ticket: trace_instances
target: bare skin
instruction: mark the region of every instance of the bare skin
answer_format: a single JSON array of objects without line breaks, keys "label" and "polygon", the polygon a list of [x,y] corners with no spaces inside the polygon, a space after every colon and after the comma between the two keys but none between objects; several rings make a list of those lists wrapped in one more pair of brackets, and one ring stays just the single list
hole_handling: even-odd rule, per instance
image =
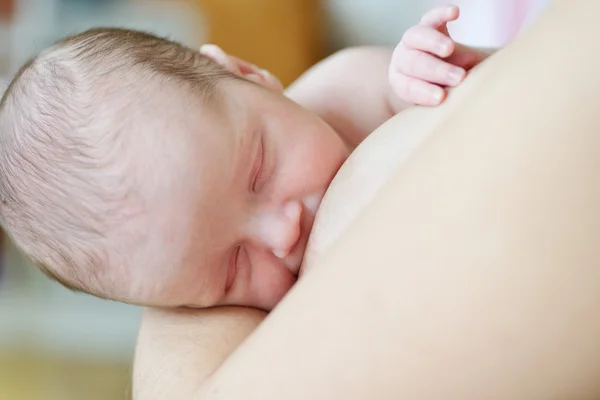
[{"label": "bare skin", "polygon": [[[240,347],[221,364],[213,353],[213,336],[221,355],[229,354],[262,317],[251,311],[231,309],[197,313],[198,323],[181,330],[160,322],[167,316],[160,312],[148,312],[140,339],[140,360],[176,353],[174,349],[186,345],[187,351],[173,363],[185,371],[190,361],[204,358],[216,362],[197,377],[196,398],[294,399],[437,398],[483,399],[597,398],[600,369],[600,280],[598,236],[600,232],[600,184],[596,172],[600,166],[600,119],[594,99],[600,88],[600,57],[594,52],[596,19],[600,4],[591,0],[557,1],[530,31],[510,47],[495,55],[456,90],[453,112],[442,116],[433,110],[423,115],[437,120],[423,145],[389,179],[363,212],[315,263],[280,305]],[[238,313],[236,333],[226,346],[221,337],[232,325],[230,313]],[[174,398],[186,398],[194,392],[180,392],[176,382],[166,390]],[[402,115],[380,128],[402,132]],[[152,389],[146,381],[138,380],[135,388]],[[137,372],[149,379],[151,368]],[[193,337],[202,337],[207,341],[200,346]]]},{"label": "bare skin", "polygon": [[[134,393],[137,399],[162,399],[166,393],[176,393],[182,398],[193,395],[200,385],[230,353],[263,321],[267,314],[258,310],[247,308],[219,308],[208,310],[180,310],[148,309],[145,313],[136,354],[134,385]],[[480,80],[478,71],[474,71],[467,81],[438,108],[413,108],[405,111],[374,132],[354,151],[335,177],[322,202],[311,235],[301,273],[305,274],[318,265],[323,255],[352,223],[359,214],[375,197],[378,191],[407,159],[410,155],[470,94]],[[163,358],[163,354],[169,354],[168,359]],[[160,365],[160,369],[153,368]]]}]

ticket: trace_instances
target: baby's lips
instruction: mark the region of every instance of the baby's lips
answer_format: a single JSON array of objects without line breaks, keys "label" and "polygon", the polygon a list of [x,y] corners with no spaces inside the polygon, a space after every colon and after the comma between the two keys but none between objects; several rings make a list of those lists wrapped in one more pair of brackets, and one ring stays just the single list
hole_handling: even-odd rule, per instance
[{"label": "baby's lips", "polygon": [[293,274],[297,276],[304,257],[305,243],[302,243],[302,246],[299,246],[294,249],[291,254],[288,255],[283,261],[284,266]]}]

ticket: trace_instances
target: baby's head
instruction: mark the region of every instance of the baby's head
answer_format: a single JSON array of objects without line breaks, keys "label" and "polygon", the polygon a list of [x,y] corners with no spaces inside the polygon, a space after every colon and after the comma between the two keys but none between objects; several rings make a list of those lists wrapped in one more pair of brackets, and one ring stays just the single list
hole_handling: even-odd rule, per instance
[{"label": "baby's head", "polygon": [[212,47],[203,54],[167,40],[143,33],[116,29],[97,29],[63,40],[25,65],[13,80],[0,103],[0,211],[2,225],[19,248],[47,274],[72,289],[115,300],[144,305],[202,307],[225,303],[271,308],[294,283],[319,201],[348,152],[339,137],[321,119],[285,98],[275,78]]}]

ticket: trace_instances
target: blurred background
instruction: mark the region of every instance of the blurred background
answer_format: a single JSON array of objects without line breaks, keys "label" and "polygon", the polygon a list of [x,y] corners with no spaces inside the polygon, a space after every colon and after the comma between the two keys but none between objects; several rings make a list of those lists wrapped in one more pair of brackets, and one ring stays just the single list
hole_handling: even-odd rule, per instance
[{"label": "blurred background", "polygon": [[[376,44],[395,46],[405,30],[416,22],[424,12],[440,2],[433,0],[93,0],[0,0],[0,94],[12,75],[27,59],[63,36],[95,26],[117,26],[146,30],[177,40],[195,48],[206,42],[218,44],[228,52],[270,70],[287,85],[314,63],[338,49],[354,45]],[[130,399],[130,374],[136,334],[140,318],[140,309],[72,293],[48,280],[25,261],[0,234],[0,400]],[[462,7],[462,18],[450,28],[456,40],[473,45],[491,47],[504,45],[544,7],[546,0],[456,0]]]}]

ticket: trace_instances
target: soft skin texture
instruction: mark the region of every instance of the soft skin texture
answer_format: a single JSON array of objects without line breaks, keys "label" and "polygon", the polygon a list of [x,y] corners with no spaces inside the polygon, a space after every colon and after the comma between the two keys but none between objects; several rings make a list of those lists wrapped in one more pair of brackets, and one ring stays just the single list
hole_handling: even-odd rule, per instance
[{"label": "soft skin texture", "polygon": [[[174,393],[181,398],[193,395],[200,384],[254,329],[266,315],[255,310],[240,308],[221,308],[209,311],[179,311],[150,309],[145,312],[136,355],[134,382],[134,393],[137,399],[161,399],[165,393]],[[305,256],[302,273],[309,271],[315,267],[324,254],[355,219],[362,209],[372,201],[381,187],[418,146],[467,98],[480,78],[475,72],[459,89],[440,106],[435,108],[411,108],[385,124],[366,139],[349,157],[336,176],[322,201],[310,238]],[[343,277],[331,285],[337,285],[345,281]],[[212,348],[214,340],[220,346],[218,350]]]},{"label": "soft skin texture", "polygon": [[[0,222],[20,249],[49,276],[69,288],[113,300],[158,307],[238,305],[272,309],[296,281],[314,219],[323,194],[346,157],[374,129],[415,100],[402,98],[403,73],[413,73],[411,79],[425,85],[444,84],[442,77],[460,64],[461,72],[481,58],[475,50],[456,44],[444,33],[445,23],[458,17],[457,7],[440,7],[428,13],[414,29],[409,30],[394,53],[390,49],[367,47],[341,51],[312,68],[284,94],[280,82],[271,74],[210,44],[197,51],[149,34],[121,29],[98,28],[64,39],[25,64],[0,102],[0,190],[4,199],[0,206]],[[431,54],[441,40],[447,45],[443,53]]]},{"label": "soft skin texture", "polygon": [[[162,269],[151,276],[145,270],[138,278],[140,288],[132,297],[140,304],[201,307],[217,305],[244,305],[270,310],[281,299],[294,282],[304,256],[315,213],[332,178],[350,151],[385,120],[409,105],[394,94],[395,87],[386,80],[387,65],[415,64],[410,68],[426,70],[437,65],[447,66],[448,62],[432,56],[422,65],[417,61],[382,48],[355,48],[340,52],[312,68],[283,95],[278,81],[270,74],[209,44],[199,50],[226,69],[256,84],[233,80],[220,84],[220,100],[209,107],[199,103],[178,107],[177,121],[182,121],[179,131],[186,134],[187,149],[180,151],[185,171],[196,171],[195,178],[184,171],[175,171],[174,176],[184,176],[191,189],[174,199],[166,195],[162,203],[155,204],[151,216],[164,215],[170,204],[179,204],[176,211],[171,210],[164,223],[171,236],[167,242],[175,268]],[[457,7],[443,7],[427,14],[422,21],[434,24],[445,15],[448,20],[458,17]],[[474,51],[457,45],[446,52],[458,61],[466,61],[464,54],[482,60]],[[411,50],[416,54],[428,52],[428,46]],[[200,134],[188,127],[203,126]],[[156,273],[162,277],[160,284],[155,281]],[[183,243],[188,245],[178,249],[172,247]],[[401,154],[395,154],[394,160],[402,160]]]},{"label": "soft skin texture", "polygon": [[[311,269],[260,327],[204,381],[195,399],[331,399],[397,398],[420,399],[500,399],[597,398],[600,394],[597,381],[600,370],[600,279],[598,237],[600,230],[600,186],[596,172],[600,165],[600,121],[594,100],[600,88],[600,57],[593,52],[599,3],[592,0],[557,1],[524,36],[486,62],[456,90],[457,104],[401,169],[395,171],[364,212]],[[145,333],[163,336],[152,348],[140,340],[140,350],[168,354],[182,344],[163,339],[174,332],[170,326]],[[187,329],[186,334],[201,334],[206,341],[222,336],[217,320],[209,329]],[[211,351],[209,346],[197,346],[197,352],[177,359],[179,368]],[[146,316],[147,327],[157,328],[162,316],[154,311]],[[400,115],[381,128],[400,131],[402,119]],[[175,385],[168,390],[171,398],[191,398],[189,393],[180,394]],[[548,96],[548,86],[558,96]]]},{"label": "soft skin texture", "polygon": [[[322,89],[320,97],[337,106],[320,115],[308,99],[303,107],[285,96],[275,78],[210,46],[201,50],[207,55],[143,32],[101,28],[63,39],[23,66],[0,103],[0,193],[0,222],[17,245],[42,271],[70,288],[114,300],[143,305],[167,307],[204,307],[235,304],[271,309],[295,282],[316,210],[329,183],[349,153],[352,142],[360,140],[393,114],[389,101],[391,91],[385,73],[391,52],[382,53],[379,59],[364,56],[372,50],[341,53],[313,68],[299,88],[319,89],[318,83],[329,77],[329,87]],[[340,96],[340,88],[356,90],[364,84],[375,101],[355,114],[356,100]],[[353,120],[351,138],[333,128],[336,119]],[[343,68],[361,72],[352,81],[336,80]]]},{"label": "soft skin texture", "polygon": [[447,28],[447,24],[458,19],[460,14],[459,8],[454,5],[444,5],[432,9],[423,16],[418,24],[407,30],[395,50],[390,64],[389,73],[390,84],[398,97],[412,104],[423,105],[438,105],[446,99],[447,88],[455,87],[462,82],[468,71],[487,58],[495,50],[486,50],[469,47],[455,42],[450,36]]},{"label": "soft skin texture", "polygon": [[[142,283],[135,294],[140,304],[152,303],[164,306],[185,306],[202,307],[227,304],[246,305],[269,309],[282,297],[295,281],[318,204],[335,173],[347,156],[347,150],[339,136],[323,121],[278,93],[250,83],[233,81],[220,84],[225,94],[213,108],[189,101],[189,107],[181,107],[179,117],[186,146],[179,149],[179,169],[172,172],[187,184],[181,190],[153,195],[149,215],[165,217],[156,227],[168,228],[161,234],[169,237],[167,243],[178,263],[177,268],[164,268],[164,264],[150,276],[147,270],[135,277]],[[153,182],[152,188],[163,187]]]},{"label": "soft skin texture", "polygon": [[[283,95],[277,81],[267,73],[212,46],[205,47],[200,50],[227,69],[252,82],[232,81],[221,84],[219,100],[211,108],[196,102],[178,107],[177,119],[189,145],[179,151],[184,169],[173,173],[183,175],[190,188],[182,191],[176,201],[167,193],[152,197],[164,200],[154,203],[152,217],[163,216],[164,221],[154,226],[168,225],[169,240],[164,240],[170,255],[160,245],[152,248],[162,249],[160,269],[152,274],[142,271],[136,303],[173,307],[181,306],[204,307],[219,305],[245,305],[269,310],[274,307],[294,283],[303,258],[316,211],[331,180],[352,149],[385,120],[409,105],[394,97],[386,75],[392,52],[387,48],[356,48],[342,51],[312,68]],[[368,107],[359,102],[357,96],[348,96],[367,86]],[[174,268],[164,268],[167,259],[180,260]],[[189,128],[200,125],[210,136]],[[168,204],[179,204],[176,213]],[[160,283],[156,281],[157,274],[161,276]]]}]

